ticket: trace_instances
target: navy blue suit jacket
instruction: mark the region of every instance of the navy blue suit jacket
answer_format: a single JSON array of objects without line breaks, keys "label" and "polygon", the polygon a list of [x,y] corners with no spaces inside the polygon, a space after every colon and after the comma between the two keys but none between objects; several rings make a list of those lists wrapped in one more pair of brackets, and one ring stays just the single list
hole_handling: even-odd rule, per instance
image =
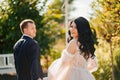
[{"label": "navy blue suit jacket", "polygon": [[40,62],[40,48],[37,42],[31,38],[27,36],[23,35],[21,38],[21,39],[18,40],[14,46],[13,51],[14,49],[14,54],[15,66],[17,74],[17,76],[18,80],[37,80],[39,78],[43,78],[43,73],[42,68]]}]

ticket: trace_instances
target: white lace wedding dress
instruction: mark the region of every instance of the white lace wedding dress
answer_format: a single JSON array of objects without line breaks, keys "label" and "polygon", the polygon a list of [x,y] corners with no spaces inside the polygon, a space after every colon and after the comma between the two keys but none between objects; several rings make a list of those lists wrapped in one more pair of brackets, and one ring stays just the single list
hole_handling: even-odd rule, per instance
[{"label": "white lace wedding dress", "polygon": [[78,49],[77,53],[73,54],[75,55],[68,53],[66,49],[64,49],[62,53],[62,54],[61,58],[58,59],[53,62],[50,66],[48,70],[48,77],[45,79],[42,80],[95,80],[94,76],[90,73],[96,70],[98,66],[96,56],[94,59],[90,58],[86,61],[84,57],[81,55],[80,56],[80,52]]}]

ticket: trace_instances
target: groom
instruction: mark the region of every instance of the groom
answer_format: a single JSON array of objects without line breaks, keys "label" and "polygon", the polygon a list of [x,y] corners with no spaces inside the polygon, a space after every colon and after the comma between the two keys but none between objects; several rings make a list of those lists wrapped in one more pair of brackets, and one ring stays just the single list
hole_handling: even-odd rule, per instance
[{"label": "groom", "polygon": [[36,26],[34,21],[30,19],[26,19],[24,20],[20,23],[20,27],[21,31],[23,34],[23,35],[15,44],[13,48],[14,52],[15,67],[16,69],[17,75],[17,79],[20,80],[42,80],[43,76],[43,73],[42,68],[40,62],[40,48],[37,42],[38,41],[36,41],[33,39],[36,35]]}]

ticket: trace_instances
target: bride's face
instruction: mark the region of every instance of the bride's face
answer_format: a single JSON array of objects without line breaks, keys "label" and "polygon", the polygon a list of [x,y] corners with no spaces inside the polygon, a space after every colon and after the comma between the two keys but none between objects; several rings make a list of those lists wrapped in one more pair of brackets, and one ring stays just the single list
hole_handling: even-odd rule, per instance
[{"label": "bride's face", "polygon": [[78,34],[77,27],[74,21],[73,21],[70,26],[70,33],[73,38],[78,38]]}]

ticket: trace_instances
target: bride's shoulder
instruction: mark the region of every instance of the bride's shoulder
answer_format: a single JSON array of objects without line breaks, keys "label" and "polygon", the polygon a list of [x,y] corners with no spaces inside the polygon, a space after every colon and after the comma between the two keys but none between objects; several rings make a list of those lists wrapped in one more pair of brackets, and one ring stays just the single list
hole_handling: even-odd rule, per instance
[{"label": "bride's shoulder", "polygon": [[68,44],[77,44],[78,41],[76,39],[72,39]]},{"label": "bride's shoulder", "polygon": [[66,48],[67,52],[72,54],[76,53],[77,47],[77,42],[74,38],[73,40],[71,40],[68,44]]},{"label": "bride's shoulder", "polygon": [[78,44],[78,41],[76,39],[72,39],[68,44],[67,47],[70,47],[77,48]]}]

